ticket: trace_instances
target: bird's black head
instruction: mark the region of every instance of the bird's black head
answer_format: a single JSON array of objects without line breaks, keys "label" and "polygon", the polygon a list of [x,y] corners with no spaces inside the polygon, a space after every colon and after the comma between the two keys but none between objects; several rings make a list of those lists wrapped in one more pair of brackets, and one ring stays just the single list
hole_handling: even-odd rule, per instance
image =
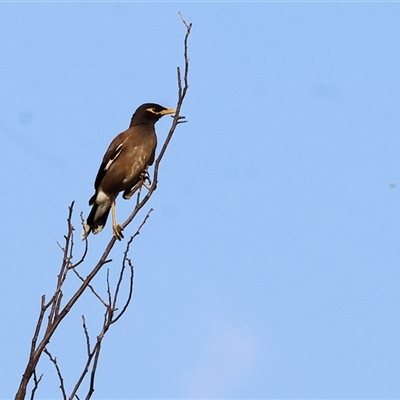
[{"label": "bird's black head", "polygon": [[137,125],[148,124],[153,124],[157,122],[163,115],[173,114],[177,111],[173,109],[168,109],[158,104],[152,103],[145,103],[138,108],[133,115],[131,120],[130,127]]}]

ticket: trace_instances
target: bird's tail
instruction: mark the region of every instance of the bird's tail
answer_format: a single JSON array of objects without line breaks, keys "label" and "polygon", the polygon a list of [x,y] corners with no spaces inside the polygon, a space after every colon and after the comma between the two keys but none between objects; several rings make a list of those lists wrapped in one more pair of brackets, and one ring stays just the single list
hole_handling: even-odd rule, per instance
[{"label": "bird's tail", "polygon": [[82,233],[82,239],[85,240],[89,235],[92,231],[94,235],[102,231],[106,223],[110,210],[109,205],[105,210],[105,206],[99,206],[95,201],[84,225]]}]

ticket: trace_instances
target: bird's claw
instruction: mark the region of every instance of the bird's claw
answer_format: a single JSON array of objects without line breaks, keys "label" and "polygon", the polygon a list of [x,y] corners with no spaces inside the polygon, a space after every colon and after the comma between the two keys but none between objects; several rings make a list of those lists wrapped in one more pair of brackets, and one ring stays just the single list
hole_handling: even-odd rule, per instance
[{"label": "bird's claw", "polygon": [[124,238],[123,232],[122,234],[123,228],[119,225],[117,224],[113,226],[113,232],[116,239],[120,241],[120,240]]},{"label": "bird's claw", "polygon": [[150,176],[147,169],[141,173],[141,179],[144,186],[148,188],[148,187],[146,183],[147,181],[149,186],[151,185],[151,181]]}]

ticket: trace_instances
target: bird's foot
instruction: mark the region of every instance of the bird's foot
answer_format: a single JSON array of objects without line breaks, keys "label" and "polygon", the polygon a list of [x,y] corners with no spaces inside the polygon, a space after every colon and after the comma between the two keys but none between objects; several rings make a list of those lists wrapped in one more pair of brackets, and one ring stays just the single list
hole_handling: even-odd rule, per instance
[{"label": "bird's foot", "polygon": [[113,226],[113,232],[116,239],[120,241],[120,240],[124,238],[123,232],[122,234],[123,228],[119,225],[117,224]]},{"label": "bird's foot", "polygon": [[143,185],[148,190],[150,190],[152,182],[149,174],[147,168],[141,174],[140,178],[141,180],[141,185]]}]

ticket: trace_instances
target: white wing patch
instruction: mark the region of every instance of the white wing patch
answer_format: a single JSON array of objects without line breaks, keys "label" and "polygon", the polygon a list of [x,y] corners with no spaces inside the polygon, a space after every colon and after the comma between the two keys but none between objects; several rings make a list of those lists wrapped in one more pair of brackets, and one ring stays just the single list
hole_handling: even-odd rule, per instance
[{"label": "white wing patch", "polygon": [[113,162],[117,159],[120,154],[122,150],[122,147],[123,143],[122,143],[118,145],[115,151],[115,153],[113,157],[108,161],[105,167],[105,171],[107,171],[110,167]]}]

